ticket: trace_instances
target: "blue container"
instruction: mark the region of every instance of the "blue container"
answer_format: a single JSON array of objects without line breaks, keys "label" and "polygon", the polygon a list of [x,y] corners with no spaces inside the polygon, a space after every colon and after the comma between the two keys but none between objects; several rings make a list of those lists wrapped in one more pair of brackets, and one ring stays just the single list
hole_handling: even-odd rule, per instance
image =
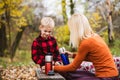
[{"label": "blue container", "polygon": [[63,53],[60,54],[63,64],[65,65],[69,64],[69,62],[68,55]]}]

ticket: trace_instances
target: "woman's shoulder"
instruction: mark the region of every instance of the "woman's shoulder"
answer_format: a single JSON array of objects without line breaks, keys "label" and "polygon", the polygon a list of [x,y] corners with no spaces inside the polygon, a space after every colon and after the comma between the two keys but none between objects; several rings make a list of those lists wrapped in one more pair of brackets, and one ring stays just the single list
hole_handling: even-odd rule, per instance
[{"label": "woman's shoulder", "polygon": [[98,34],[94,34],[94,35],[83,40],[82,43],[87,43],[91,44],[97,41],[101,38]]}]

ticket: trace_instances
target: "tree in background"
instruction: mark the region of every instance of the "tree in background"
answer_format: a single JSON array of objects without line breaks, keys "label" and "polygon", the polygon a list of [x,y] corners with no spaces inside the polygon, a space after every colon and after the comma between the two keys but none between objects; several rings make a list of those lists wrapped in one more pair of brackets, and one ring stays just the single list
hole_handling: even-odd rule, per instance
[{"label": "tree in background", "polygon": [[113,28],[112,19],[112,15],[111,4],[110,0],[106,0],[106,4],[107,12],[106,18],[107,16],[108,29],[108,37],[109,43],[112,43],[114,39],[113,32]]},{"label": "tree in background", "polygon": [[[100,30],[102,30],[102,31],[106,29],[108,29],[107,32],[108,30],[108,41],[110,44],[113,43],[114,37],[113,33],[113,29],[112,16],[112,5],[110,0],[105,0],[104,2],[102,1],[97,1],[95,5],[95,8],[99,9],[100,12],[106,24],[106,26]],[[107,28],[106,27],[107,25]]]},{"label": "tree in background", "polygon": [[[12,61],[13,60],[15,53],[16,50],[21,38],[22,34],[24,30],[27,25],[27,23],[25,17],[23,17],[23,13],[25,12],[26,8],[26,6],[22,6],[22,1],[24,0],[1,0],[0,3],[0,9],[1,7],[0,12],[0,19],[1,17],[0,21],[1,19],[0,23],[1,22],[0,26],[5,29],[3,34],[5,38],[6,36],[7,38],[6,43],[5,43],[2,45],[7,44],[7,48],[6,50],[9,54]],[[3,51],[1,49],[3,55],[4,54],[5,54],[5,48]],[[0,39],[2,41],[3,39],[4,38]]]},{"label": "tree in background", "polygon": [[62,0],[61,2],[62,6],[62,10],[63,20],[65,21],[63,21],[65,25],[67,23],[67,19],[66,8],[66,0]]},{"label": "tree in background", "polygon": [[73,0],[70,0],[70,10],[71,8],[70,12],[71,16],[74,12],[74,5]]},{"label": "tree in background", "polygon": [[5,55],[3,54],[5,50],[7,47],[7,42],[6,29],[4,21],[3,23],[4,17],[2,15],[0,18],[0,56],[3,57]]}]

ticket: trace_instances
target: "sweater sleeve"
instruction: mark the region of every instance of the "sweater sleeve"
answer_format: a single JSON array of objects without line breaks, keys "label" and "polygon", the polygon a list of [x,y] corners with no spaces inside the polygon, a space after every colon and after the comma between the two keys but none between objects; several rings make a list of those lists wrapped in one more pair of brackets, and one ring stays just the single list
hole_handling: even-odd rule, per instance
[{"label": "sweater sleeve", "polygon": [[88,53],[90,48],[89,47],[87,42],[85,41],[83,41],[80,45],[78,49],[78,51],[73,61],[73,62],[68,65],[58,66],[54,66],[54,71],[63,72],[71,71],[75,71],[80,65],[85,58],[87,54]]}]

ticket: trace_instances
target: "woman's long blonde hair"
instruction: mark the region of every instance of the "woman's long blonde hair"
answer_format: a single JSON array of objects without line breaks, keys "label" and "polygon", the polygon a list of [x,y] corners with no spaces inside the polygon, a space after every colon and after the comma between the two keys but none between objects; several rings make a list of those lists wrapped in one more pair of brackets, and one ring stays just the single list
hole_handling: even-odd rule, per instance
[{"label": "woman's long blonde hair", "polygon": [[73,47],[78,47],[80,43],[83,39],[86,39],[92,36],[94,32],[93,31],[86,16],[85,16],[82,14],[73,14],[69,20],[68,19],[68,24],[70,32],[70,45],[71,43]]}]

